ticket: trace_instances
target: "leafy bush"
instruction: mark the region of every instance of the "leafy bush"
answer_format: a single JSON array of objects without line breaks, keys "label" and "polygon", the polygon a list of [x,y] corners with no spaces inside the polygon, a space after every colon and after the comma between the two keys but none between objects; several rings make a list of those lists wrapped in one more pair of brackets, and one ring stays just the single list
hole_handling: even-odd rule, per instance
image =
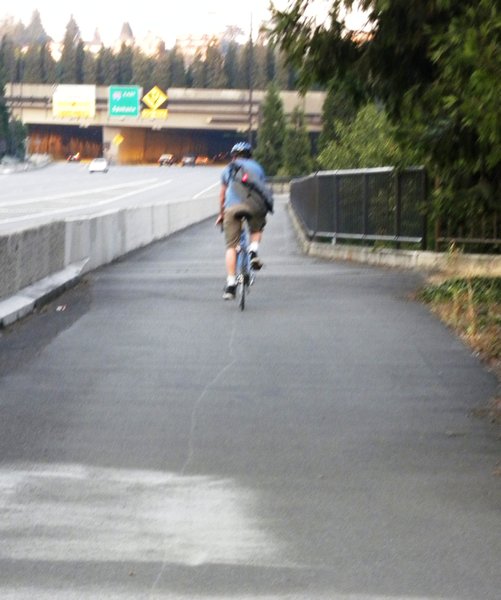
[{"label": "leafy bush", "polygon": [[384,111],[372,103],[360,109],[352,122],[346,122],[340,121],[336,123],[337,139],[327,144],[318,156],[318,163],[322,169],[335,169],[364,168],[399,165],[403,163],[403,156],[395,137],[395,129],[390,123]]}]

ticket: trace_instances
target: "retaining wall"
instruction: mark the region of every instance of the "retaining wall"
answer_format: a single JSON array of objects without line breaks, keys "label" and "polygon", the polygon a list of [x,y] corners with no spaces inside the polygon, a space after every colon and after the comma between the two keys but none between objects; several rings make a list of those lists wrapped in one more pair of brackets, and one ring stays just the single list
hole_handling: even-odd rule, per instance
[{"label": "retaining wall", "polygon": [[413,250],[399,250],[387,248],[359,247],[347,244],[335,244],[314,242],[308,239],[291,205],[288,205],[290,214],[299,243],[304,253],[322,258],[352,261],[378,266],[394,267],[431,272],[439,272],[449,276],[494,276],[501,277],[501,256],[495,255],[463,254],[459,252],[448,253],[444,252],[440,253],[428,251]]},{"label": "retaining wall", "polygon": [[128,208],[91,217],[69,219],[8,234],[0,235],[0,301],[39,281],[72,265],[79,264],[82,273],[108,263],[127,253],[216,214],[219,205],[214,199],[200,198],[195,200]]}]

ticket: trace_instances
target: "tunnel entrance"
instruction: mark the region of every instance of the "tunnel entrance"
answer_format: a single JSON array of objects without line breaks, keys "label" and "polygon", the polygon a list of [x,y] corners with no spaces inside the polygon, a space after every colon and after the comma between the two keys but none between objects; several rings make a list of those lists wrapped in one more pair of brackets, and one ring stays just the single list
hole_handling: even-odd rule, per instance
[{"label": "tunnel entrance", "polygon": [[49,154],[53,159],[58,160],[66,159],[70,155],[75,154],[79,152],[81,157],[89,159],[103,155],[103,135],[102,128],[93,126],[89,127],[84,127],[69,125],[28,125],[28,141],[27,152],[30,154]]}]

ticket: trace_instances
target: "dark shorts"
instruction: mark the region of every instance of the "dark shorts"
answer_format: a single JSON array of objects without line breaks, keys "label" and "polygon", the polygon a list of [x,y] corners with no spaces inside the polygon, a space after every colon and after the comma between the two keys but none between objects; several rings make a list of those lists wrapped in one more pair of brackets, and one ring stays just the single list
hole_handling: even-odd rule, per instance
[{"label": "dark shorts", "polygon": [[260,232],[264,229],[266,222],[266,212],[260,207],[252,207],[251,205],[243,204],[237,204],[225,209],[223,225],[226,243],[226,248],[235,248],[239,245],[242,224],[240,219],[246,218],[248,223],[250,234]]}]

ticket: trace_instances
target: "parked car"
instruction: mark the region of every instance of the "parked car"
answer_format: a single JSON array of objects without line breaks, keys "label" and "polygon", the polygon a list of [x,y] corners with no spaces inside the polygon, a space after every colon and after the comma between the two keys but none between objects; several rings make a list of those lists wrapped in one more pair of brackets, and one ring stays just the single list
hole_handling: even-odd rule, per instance
[{"label": "parked car", "polygon": [[196,155],[190,154],[182,157],[181,165],[184,166],[195,166],[196,162]]},{"label": "parked car", "polygon": [[205,165],[209,164],[209,158],[206,156],[200,155],[196,157],[195,162],[196,165]]},{"label": "parked car", "polygon": [[89,164],[88,169],[89,173],[100,172],[106,173],[108,171],[109,165],[108,161],[104,158],[102,157],[101,158],[97,158],[93,159]]},{"label": "parked car", "polygon": [[171,165],[175,163],[175,158],[173,154],[169,153],[164,153],[159,157],[158,162],[159,166],[167,166]]}]

